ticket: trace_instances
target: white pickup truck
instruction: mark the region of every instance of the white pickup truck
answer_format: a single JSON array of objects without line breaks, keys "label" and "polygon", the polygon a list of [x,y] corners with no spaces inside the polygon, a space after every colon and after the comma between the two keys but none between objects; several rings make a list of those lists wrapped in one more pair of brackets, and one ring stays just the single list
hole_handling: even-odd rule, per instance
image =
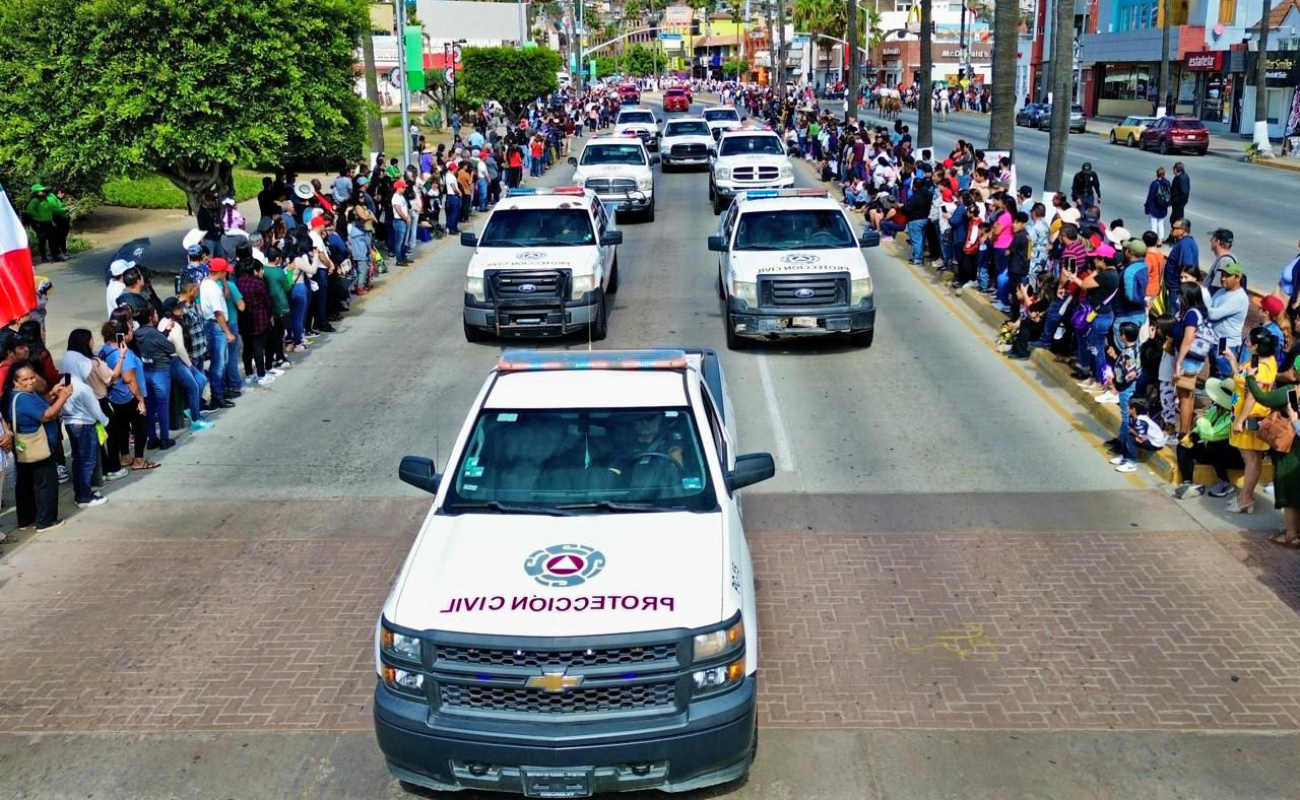
[{"label": "white pickup truck", "polygon": [[461,244],[475,249],[466,271],[464,299],[464,333],[467,341],[477,342],[489,337],[559,336],[584,331],[593,342],[604,339],[607,334],[608,296],[618,292],[618,247],[623,237],[598,196],[577,186],[554,189],[512,188],[491,212],[481,234],[462,232]]},{"label": "white pickup truck", "polygon": [[520,793],[533,797],[585,797],[597,793],[652,789],[686,791],[741,779],[748,773],[757,748],[755,713],[758,630],[752,562],[743,527],[738,490],[774,476],[775,464],[770,454],[737,455],[732,409],[720,364],[713,350],[506,351],[485,382],[452,448],[445,475],[427,458],[407,456],[400,462],[400,479],[435,496],[376,624],[374,718],[378,741],[392,774],[404,783],[435,790],[477,789]]},{"label": "white pickup truck", "polygon": [[595,137],[587,141],[578,157],[569,157],[568,163],[576,167],[573,177],[574,184],[592,191],[618,212],[639,212],[648,223],[655,219],[655,203],[653,166],[659,163],[660,157],[649,153],[642,141],[635,136],[615,134]]},{"label": "white pickup truck", "polygon": [[794,167],[788,157],[786,147],[780,136],[770,129],[759,127],[748,127],[723,132],[711,153],[709,195],[715,216],[738,194],[753,189],[776,188],[792,188],[794,184]]},{"label": "white pickup truck", "polygon": [[876,310],[873,284],[862,248],[879,246],[879,234],[869,230],[859,239],[842,207],[822,189],[785,189],[781,190],[751,190],[739,195],[720,221],[717,235],[709,236],[708,249],[718,252],[718,293],[724,305],[723,313],[728,348],[741,349],[754,339],[769,340],[842,333],[855,345],[869,347],[873,341]]}]

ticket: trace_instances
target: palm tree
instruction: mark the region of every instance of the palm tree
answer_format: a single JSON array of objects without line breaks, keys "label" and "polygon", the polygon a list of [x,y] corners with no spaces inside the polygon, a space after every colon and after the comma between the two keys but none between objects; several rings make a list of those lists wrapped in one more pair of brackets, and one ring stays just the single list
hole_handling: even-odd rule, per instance
[{"label": "palm tree", "polygon": [[[820,34],[837,39],[843,38],[847,23],[846,5],[838,0],[796,0],[793,13],[795,29],[815,34]],[[832,39],[818,38],[814,49],[819,47],[824,50],[828,61],[833,47]],[[813,70],[815,78],[815,64]]]},{"label": "palm tree", "polygon": [[854,122],[857,116],[857,109],[859,73],[858,31],[859,17],[857,0],[847,0],[846,19],[846,39],[849,58],[849,72],[846,89],[846,124]]},{"label": "palm tree", "polygon": [[[989,149],[1011,151],[1014,146],[1014,118],[1016,102],[1015,78],[1018,44],[1020,13],[1018,0],[995,0],[993,23],[994,35],[992,63],[992,110],[990,122]],[[1065,50],[1071,52],[1068,38]],[[1058,4],[1066,6],[1065,0],[1058,0]]]},{"label": "palm tree", "polygon": [[1073,74],[1073,40],[1074,0],[1055,0],[1055,16],[1053,20],[1053,40],[1051,50],[1053,65],[1053,80],[1049,148],[1043,190],[1045,195],[1059,191],[1063,181],[1065,160],[1069,131],[1069,119],[1072,102]]},{"label": "palm tree", "polygon": [[918,91],[918,132],[917,145],[918,149],[933,147],[933,134],[932,105],[933,87],[932,72],[933,68],[932,45],[932,13],[931,0],[921,0],[921,8],[920,57],[923,82]]}]

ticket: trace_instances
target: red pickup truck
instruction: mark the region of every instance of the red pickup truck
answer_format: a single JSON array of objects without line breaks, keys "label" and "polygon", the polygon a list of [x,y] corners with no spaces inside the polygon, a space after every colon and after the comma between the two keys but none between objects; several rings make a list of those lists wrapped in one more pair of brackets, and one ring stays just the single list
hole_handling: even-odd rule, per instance
[{"label": "red pickup truck", "polygon": [[688,112],[690,107],[690,99],[685,90],[678,88],[670,88],[665,93],[663,103],[663,107],[666,112],[677,111]]},{"label": "red pickup truck", "polygon": [[640,103],[640,92],[636,85],[631,83],[619,84],[618,91],[621,104],[627,105],[632,104],[634,105]]}]

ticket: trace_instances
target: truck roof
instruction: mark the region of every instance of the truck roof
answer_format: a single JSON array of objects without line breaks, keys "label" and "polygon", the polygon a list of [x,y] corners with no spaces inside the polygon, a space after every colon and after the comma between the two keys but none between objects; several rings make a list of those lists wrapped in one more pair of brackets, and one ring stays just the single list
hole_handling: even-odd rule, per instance
[{"label": "truck roof", "polygon": [[592,191],[576,187],[560,187],[555,190],[545,190],[541,191],[528,189],[522,191],[512,188],[493,210],[514,209],[588,208],[596,196]]},{"label": "truck roof", "polygon": [[488,408],[610,408],[679,406],[687,404],[686,379],[699,380],[702,362],[709,357],[704,351],[690,353],[680,350],[663,349],[657,350],[599,351],[560,351],[506,350],[494,372],[495,380],[484,405]]},{"label": "truck roof", "polygon": [[792,190],[755,190],[738,194],[736,201],[738,205],[737,212],[783,210],[816,209],[829,209],[842,210],[840,204],[829,196],[825,190],[807,189],[796,189]]}]

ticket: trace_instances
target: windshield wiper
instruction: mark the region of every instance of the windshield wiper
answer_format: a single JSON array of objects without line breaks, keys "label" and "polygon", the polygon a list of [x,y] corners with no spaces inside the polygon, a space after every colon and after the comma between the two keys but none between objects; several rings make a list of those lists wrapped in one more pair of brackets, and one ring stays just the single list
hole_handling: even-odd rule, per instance
[{"label": "windshield wiper", "polygon": [[571,512],[556,507],[527,505],[507,504],[494,500],[478,502],[460,502],[447,504],[445,508],[453,510],[487,510],[505,514],[534,514],[556,516],[572,516]]},{"label": "windshield wiper", "polygon": [[595,242],[576,242],[557,240],[539,240],[531,243],[530,246],[535,247],[571,246],[590,246]]},{"label": "windshield wiper", "polygon": [[637,503],[602,500],[594,502],[562,505],[556,508],[563,510],[601,510],[615,512],[635,513],[658,512],[670,510],[649,503]]}]

